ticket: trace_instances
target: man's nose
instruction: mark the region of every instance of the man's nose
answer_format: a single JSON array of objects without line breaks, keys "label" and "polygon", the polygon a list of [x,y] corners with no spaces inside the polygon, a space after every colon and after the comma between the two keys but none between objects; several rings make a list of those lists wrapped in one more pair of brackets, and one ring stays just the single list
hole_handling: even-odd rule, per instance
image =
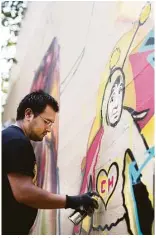
[{"label": "man's nose", "polygon": [[51,132],[51,128],[52,127],[48,126],[47,125],[46,132]]}]

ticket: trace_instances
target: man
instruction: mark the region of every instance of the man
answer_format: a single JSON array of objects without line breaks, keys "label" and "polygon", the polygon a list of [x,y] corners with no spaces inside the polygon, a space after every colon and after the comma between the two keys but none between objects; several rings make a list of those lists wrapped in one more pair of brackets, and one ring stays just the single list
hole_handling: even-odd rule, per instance
[{"label": "man", "polygon": [[35,155],[30,140],[37,141],[42,141],[46,134],[51,131],[51,127],[54,123],[56,114],[59,110],[58,102],[52,97],[46,93],[40,90],[29,94],[21,101],[17,110],[17,116],[15,125],[13,125],[2,131],[2,235],[24,235],[29,234],[29,231],[33,224],[37,213],[37,209],[53,209],[70,208],[75,209],[83,205],[85,209],[89,208],[93,210],[95,209],[92,197],[93,194],[89,193],[77,196],[59,195],[48,192],[34,185],[33,183],[35,159]]}]

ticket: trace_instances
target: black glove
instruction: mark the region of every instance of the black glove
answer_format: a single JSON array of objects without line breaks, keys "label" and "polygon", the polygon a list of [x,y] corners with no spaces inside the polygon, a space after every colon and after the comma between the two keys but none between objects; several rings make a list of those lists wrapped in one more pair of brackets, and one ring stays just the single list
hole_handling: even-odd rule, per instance
[{"label": "black glove", "polygon": [[65,208],[67,209],[68,208],[77,209],[81,206],[83,206],[86,211],[87,209],[88,211],[89,207],[94,208],[92,209],[97,208],[97,204],[93,198],[92,197],[93,195],[97,196],[99,195],[95,192],[89,192],[81,195],[75,196],[70,196],[66,195],[66,204]]}]

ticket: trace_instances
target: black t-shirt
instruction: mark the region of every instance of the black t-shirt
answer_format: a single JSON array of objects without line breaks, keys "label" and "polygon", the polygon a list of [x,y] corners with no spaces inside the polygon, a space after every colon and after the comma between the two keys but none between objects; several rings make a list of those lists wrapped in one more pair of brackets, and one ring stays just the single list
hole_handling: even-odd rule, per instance
[{"label": "black t-shirt", "polygon": [[12,172],[19,173],[25,175],[31,176],[33,180],[34,174],[34,168],[36,161],[35,156],[32,145],[29,140],[24,134],[22,130],[18,127],[13,125],[2,131],[2,235],[28,235],[29,231],[33,224],[37,214],[37,209],[33,208],[17,202],[14,197],[12,191],[7,175],[7,174]]}]

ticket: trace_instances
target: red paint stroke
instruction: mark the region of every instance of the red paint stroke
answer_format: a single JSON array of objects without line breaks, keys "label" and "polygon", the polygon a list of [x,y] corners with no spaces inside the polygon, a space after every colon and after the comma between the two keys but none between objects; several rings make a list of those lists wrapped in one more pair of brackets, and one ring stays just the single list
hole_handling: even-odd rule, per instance
[{"label": "red paint stroke", "polygon": [[112,176],[111,181],[109,177],[108,182],[108,193],[110,190],[110,186],[113,187],[114,187],[114,176]]},{"label": "red paint stroke", "polygon": [[106,182],[106,180],[103,180],[101,183],[101,193],[105,193],[106,190],[104,189]]},{"label": "red paint stroke", "polygon": [[132,67],[133,75],[133,76],[136,94],[136,111],[142,111],[146,109],[149,109],[147,116],[142,120],[138,122],[141,130],[148,122],[154,114],[154,70],[152,66],[147,62],[147,58],[150,53],[154,50],[146,52],[133,54],[129,56]]},{"label": "red paint stroke", "polygon": [[87,180],[89,172],[95,157],[96,155],[95,165],[94,163],[93,172],[93,187],[95,187],[95,167],[97,162],[98,154],[100,147],[101,139],[103,135],[104,131],[103,127],[101,127],[97,133],[92,143],[87,152],[86,159],[85,173],[83,179],[82,185],[81,187],[80,194],[84,193],[87,186]]},{"label": "red paint stroke", "polygon": [[[98,158],[98,154],[100,149],[101,140],[104,133],[104,130],[102,126],[97,133],[94,139],[87,152],[86,159],[85,171],[81,187],[80,192],[80,194],[82,194],[86,192],[85,190],[86,190],[88,183],[87,185],[87,180],[93,161],[94,163],[92,177],[93,175],[93,188],[91,189],[95,190],[95,169]],[[80,225],[76,226],[74,226],[73,231],[74,234],[79,234],[80,232]],[[95,163],[94,161],[95,155],[96,156]]]}]

